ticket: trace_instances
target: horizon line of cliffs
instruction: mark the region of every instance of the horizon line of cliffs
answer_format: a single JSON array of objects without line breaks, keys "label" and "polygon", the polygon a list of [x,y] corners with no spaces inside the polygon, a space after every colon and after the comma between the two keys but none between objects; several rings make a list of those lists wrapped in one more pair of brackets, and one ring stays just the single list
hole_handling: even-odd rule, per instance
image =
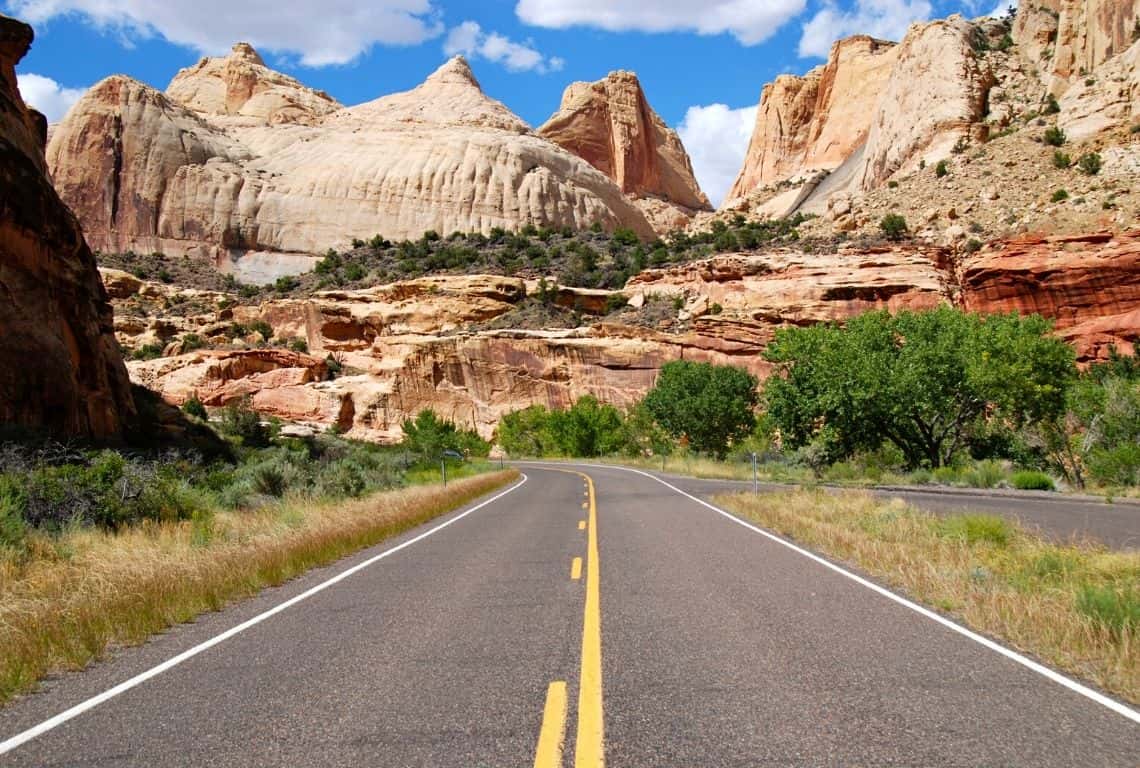
[{"label": "horizon line of cliffs", "polygon": [[[238,42],[228,56],[203,59],[177,73],[164,92],[118,74],[94,85],[52,131],[46,159],[56,188],[79,218],[94,249],[202,256],[225,269],[247,254],[295,272],[312,265],[312,257],[379,234],[390,239],[415,239],[424,232],[483,231],[524,226],[630,228],[645,239],[704,223],[713,206],[700,188],[680,137],[654,112],[635,74],[619,70],[594,83],[571,82],[556,113],[535,130],[484,92],[462,56],[448,61],[416,88],[350,107],[268,66],[251,46]],[[1014,20],[948,18],[913,25],[898,44],[858,35],[835,42],[826,63],[801,76],[782,75],[764,87],[748,152],[722,209],[777,215],[826,212],[826,200],[838,193],[858,194],[883,186],[894,177],[950,157],[962,141],[980,141],[1006,128],[1019,113],[1058,97],[1057,123],[1078,139],[1140,117],[1136,2],[1132,0],[1041,0],[1019,12]],[[748,203],[757,192],[788,184],[802,187],[792,204],[770,209]],[[1013,60],[993,62],[979,52],[1009,47]]]}]

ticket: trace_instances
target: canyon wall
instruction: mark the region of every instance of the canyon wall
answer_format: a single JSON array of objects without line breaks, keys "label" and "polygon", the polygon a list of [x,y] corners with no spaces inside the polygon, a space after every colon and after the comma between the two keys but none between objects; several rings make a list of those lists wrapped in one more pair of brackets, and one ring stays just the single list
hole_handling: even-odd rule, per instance
[{"label": "canyon wall", "polygon": [[59,198],[48,179],[43,154],[47,126],[43,116],[26,108],[17,89],[15,66],[29,49],[33,36],[30,26],[0,15],[0,290],[4,298],[0,305],[0,424],[46,431],[57,436],[77,436],[102,440],[118,440],[136,415],[129,380],[113,334],[112,313],[91,253],[75,218]]}]

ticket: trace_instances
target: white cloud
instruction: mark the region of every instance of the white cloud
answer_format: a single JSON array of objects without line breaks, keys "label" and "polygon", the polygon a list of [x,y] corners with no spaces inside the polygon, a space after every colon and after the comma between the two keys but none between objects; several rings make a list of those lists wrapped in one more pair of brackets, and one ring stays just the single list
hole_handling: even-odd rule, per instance
[{"label": "white cloud", "polygon": [[27,105],[33,107],[45,115],[50,123],[59,122],[71,107],[86,91],[81,88],[65,88],[51,78],[37,74],[17,74],[18,87],[22,97]]},{"label": "white cloud", "polygon": [[926,0],[857,0],[853,8],[845,10],[829,0],[803,27],[799,48],[799,56],[826,58],[833,43],[842,38],[857,34],[864,34],[879,38],[897,41],[902,39],[911,23],[930,19],[933,9],[931,3]]},{"label": "white cloud", "polygon": [[994,18],[1004,18],[1007,14],[1010,8],[1016,9],[1020,6],[1018,0],[1001,0],[988,15]]},{"label": "white cloud", "polygon": [[614,31],[631,31],[654,32],[689,31],[707,35],[730,33],[744,45],[754,45],[769,39],[785,23],[802,12],[807,0],[707,0],[701,3],[690,0],[657,0],[649,4],[641,0],[518,0],[515,13],[523,22],[537,26],[562,29],[574,26],[585,26]]},{"label": "white cloud", "polygon": [[397,45],[417,44],[443,33],[432,0],[295,0],[280,3],[276,0],[193,0],[8,0],[9,11],[32,23],[40,23],[61,15],[78,14],[98,26],[141,38],[156,35],[206,54],[224,54],[237,40],[244,40],[266,50],[297,56],[303,66],[321,66],[348,63],[377,43]]},{"label": "white cloud", "polygon": [[714,205],[719,206],[742,168],[756,118],[758,107],[752,107],[733,109],[724,104],[690,106],[677,130],[691,158],[697,180]]},{"label": "white cloud", "polygon": [[461,53],[469,58],[480,57],[490,61],[499,63],[512,72],[532,71],[544,73],[561,70],[565,64],[564,60],[558,57],[546,57],[528,44],[515,42],[497,32],[485,33],[479,24],[473,21],[466,21],[451,29],[444,43],[443,50],[450,57]]}]

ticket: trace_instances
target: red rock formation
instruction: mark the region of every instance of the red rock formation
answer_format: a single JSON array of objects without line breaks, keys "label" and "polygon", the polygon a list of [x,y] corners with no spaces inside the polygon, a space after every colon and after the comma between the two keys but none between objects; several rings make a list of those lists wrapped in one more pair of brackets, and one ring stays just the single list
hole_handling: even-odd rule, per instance
[{"label": "red rock formation", "polygon": [[639,198],[657,198],[691,210],[711,210],[711,206],[694,177],[690,160],[679,138],[650,107],[636,74],[619,70],[594,83],[575,82],[566,89],[560,108],[536,133],[582,158],[615,181],[626,194]]},{"label": "red rock formation", "polygon": [[135,414],[128,377],[113,334],[112,314],[94,261],[75,218],[59,198],[46,175],[43,154],[46,122],[26,108],[17,90],[15,66],[29,48],[34,34],[29,26],[0,15],[0,292],[4,297],[0,305],[0,424],[45,429],[56,434],[82,436],[103,440],[119,438]]},{"label": "red rock formation", "polygon": [[1130,351],[1140,334],[1140,230],[1115,236],[1111,234],[1047,237],[1028,236],[1005,243],[997,250],[980,253],[966,259],[960,267],[961,300],[967,310],[987,313],[1016,311],[1023,314],[1037,313],[1055,321],[1058,333],[1075,345],[1080,359],[1086,361],[1105,357],[1109,345],[1115,345],[1122,351]]}]

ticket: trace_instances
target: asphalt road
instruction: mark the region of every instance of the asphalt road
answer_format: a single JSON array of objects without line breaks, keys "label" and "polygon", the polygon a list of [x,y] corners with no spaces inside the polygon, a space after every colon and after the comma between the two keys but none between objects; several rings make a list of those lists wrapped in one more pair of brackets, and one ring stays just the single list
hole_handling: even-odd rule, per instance
[{"label": "asphalt road", "polygon": [[[1125,500],[1108,503],[1103,500],[1042,492],[1012,492],[959,489],[915,489],[899,487],[870,491],[881,498],[900,498],[918,508],[938,514],[950,514],[966,512],[995,514],[1016,520],[1027,527],[1055,540],[1088,540],[1098,542],[1112,549],[1140,549],[1140,504],[1135,500]],[[651,473],[690,493],[709,501],[718,494],[753,490],[752,482],[697,479],[659,473]],[[759,487],[762,492],[786,491],[792,486],[762,482]]]},{"label": "asphalt road", "polygon": [[[0,711],[0,766],[532,766],[601,766],[591,750],[602,749],[609,766],[924,766],[1129,766],[1140,765],[1140,713],[1096,693],[1054,678],[768,536],[743,526],[648,476],[612,468],[582,468],[597,488],[593,510],[587,481],[567,468],[524,466],[528,481],[485,506],[444,519],[451,524],[426,536],[426,527],[127,650],[85,672],[65,675]],[[354,568],[344,579],[7,750],[7,740],[225,633]],[[375,557],[404,542],[407,546],[381,559]]]}]

